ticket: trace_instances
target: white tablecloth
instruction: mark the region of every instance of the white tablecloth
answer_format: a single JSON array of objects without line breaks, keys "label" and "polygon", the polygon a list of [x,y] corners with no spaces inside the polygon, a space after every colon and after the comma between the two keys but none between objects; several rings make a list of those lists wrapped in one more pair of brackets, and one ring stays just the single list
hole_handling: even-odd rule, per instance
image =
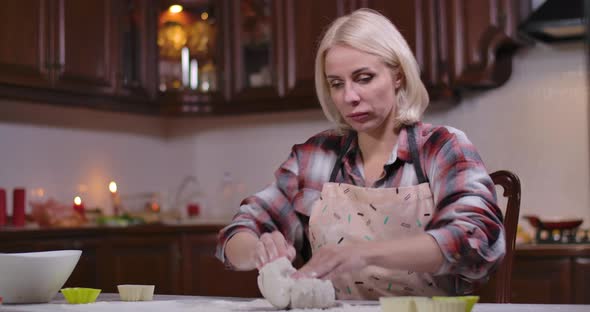
[{"label": "white tablecloth", "polygon": [[[0,305],[0,311],[13,312],[105,312],[125,312],[129,311],[156,312],[187,312],[191,311],[216,312],[270,311],[281,311],[272,307],[266,300],[259,299],[218,298],[210,297],[174,296],[156,295],[153,301],[139,302],[124,302],[118,301],[118,296],[113,294],[101,294],[96,303],[75,305],[67,304],[59,294],[57,299],[47,304],[7,305]],[[590,312],[590,305],[556,305],[534,304],[476,304],[472,312]],[[289,312],[369,312],[381,312],[379,303],[375,301],[341,301],[338,307],[323,310],[315,309],[302,310],[294,309]]]}]

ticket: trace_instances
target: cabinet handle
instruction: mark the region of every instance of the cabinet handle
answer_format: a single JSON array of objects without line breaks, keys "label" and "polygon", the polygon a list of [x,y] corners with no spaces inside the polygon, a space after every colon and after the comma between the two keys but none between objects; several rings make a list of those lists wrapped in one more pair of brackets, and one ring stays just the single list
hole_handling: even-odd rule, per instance
[{"label": "cabinet handle", "polygon": [[182,252],[181,254],[179,246],[175,246],[173,249],[173,258],[175,262],[181,262],[183,257],[182,256]]},{"label": "cabinet handle", "polygon": [[131,84],[129,80],[126,75],[120,72],[119,71],[116,75],[117,80],[120,81],[121,85],[125,87],[127,87],[131,86]]},{"label": "cabinet handle", "polygon": [[499,11],[497,17],[497,21],[498,27],[503,30],[505,29],[507,21],[507,15],[505,11]]}]

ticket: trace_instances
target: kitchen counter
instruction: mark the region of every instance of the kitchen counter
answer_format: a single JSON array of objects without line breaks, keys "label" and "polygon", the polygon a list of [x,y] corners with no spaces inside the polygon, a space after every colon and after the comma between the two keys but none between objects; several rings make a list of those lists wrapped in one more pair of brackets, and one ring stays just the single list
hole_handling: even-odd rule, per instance
[{"label": "kitchen counter", "polygon": [[[0,311],[13,312],[75,312],[79,311],[90,312],[101,312],[105,311],[114,312],[140,311],[144,312],[159,311],[179,312],[184,311],[226,312],[231,311],[280,311],[272,307],[265,299],[253,299],[221,297],[177,296],[155,295],[154,301],[136,302],[120,302],[117,294],[101,294],[95,304],[72,305],[65,303],[60,293],[55,300],[47,304],[17,305],[6,305],[0,306]],[[586,312],[590,309],[589,305],[556,305],[534,304],[476,304],[472,312]],[[339,306],[330,309],[320,310],[302,310],[294,309],[289,312],[303,311],[308,312],[314,311],[337,312],[377,312],[381,311],[378,301],[338,301]]]},{"label": "kitchen counter", "polygon": [[588,244],[524,244],[516,245],[516,254],[520,256],[532,256],[530,255],[540,256],[590,256],[590,243]]},{"label": "kitchen counter", "polygon": [[[81,259],[64,287],[88,287],[101,289],[105,292],[116,292],[117,284],[154,284],[158,294],[259,298],[255,271],[237,272],[228,270],[214,256],[218,231],[225,225],[204,222],[197,225],[144,225],[124,227],[91,227],[60,229],[0,229],[0,252],[21,252],[66,249],[78,249],[83,251]],[[590,304],[590,245],[527,244],[517,246],[513,266],[511,303],[566,304]]]}]

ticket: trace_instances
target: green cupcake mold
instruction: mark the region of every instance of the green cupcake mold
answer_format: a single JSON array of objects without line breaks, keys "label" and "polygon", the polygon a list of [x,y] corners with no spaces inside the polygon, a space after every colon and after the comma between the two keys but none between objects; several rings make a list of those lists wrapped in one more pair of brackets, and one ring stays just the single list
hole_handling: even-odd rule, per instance
[{"label": "green cupcake mold", "polygon": [[472,309],[474,305],[478,302],[479,298],[479,296],[451,296],[453,297],[447,296],[433,296],[432,299],[435,300],[439,300],[443,301],[448,300],[460,300],[465,302],[465,312],[471,312]]},{"label": "green cupcake mold", "polygon": [[101,289],[85,288],[64,288],[60,290],[64,296],[67,302],[71,304],[82,304],[91,303],[95,302],[97,298],[101,291]]}]

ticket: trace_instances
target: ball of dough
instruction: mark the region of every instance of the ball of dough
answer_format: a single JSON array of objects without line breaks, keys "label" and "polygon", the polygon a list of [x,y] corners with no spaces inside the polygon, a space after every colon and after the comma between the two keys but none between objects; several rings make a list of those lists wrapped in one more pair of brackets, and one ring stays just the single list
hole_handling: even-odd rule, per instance
[{"label": "ball of dough", "polygon": [[258,286],[263,296],[276,308],[283,309],[288,307],[295,308],[326,308],[335,305],[335,292],[332,284],[330,280],[324,280],[313,278],[292,279],[290,276],[296,272],[291,263],[287,258],[283,257],[267,264],[260,269],[258,277]]},{"label": "ball of dough", "polygon": [[335,292],[332,284],[330,280],[324,280],[312,278],[302,278],[295,281],[291,289],[291,308],[309,309],[312,308],[327,308],[333,306],[335,302]]},{"label": "ball of dough", "polygon": [[265,265],[261,268],[257,279],[259,288],[263,296],[274,306],[280,309],[283,309],[289,306],[291,298],[291,288],[295,280],[289,277],[296,272],[288,259],[283,257]]}]

